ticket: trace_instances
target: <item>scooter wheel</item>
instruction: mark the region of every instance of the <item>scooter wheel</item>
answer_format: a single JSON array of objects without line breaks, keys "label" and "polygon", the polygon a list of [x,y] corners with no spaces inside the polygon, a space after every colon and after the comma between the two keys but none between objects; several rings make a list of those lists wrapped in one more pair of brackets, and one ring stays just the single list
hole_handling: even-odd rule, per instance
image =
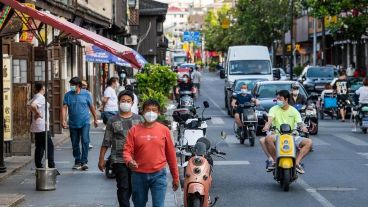
[{"label": "scooter wheel", "polygon": [[362,129],[362,132],[365,134],[367,134],[367,128],[363,128],[365,129]]}]

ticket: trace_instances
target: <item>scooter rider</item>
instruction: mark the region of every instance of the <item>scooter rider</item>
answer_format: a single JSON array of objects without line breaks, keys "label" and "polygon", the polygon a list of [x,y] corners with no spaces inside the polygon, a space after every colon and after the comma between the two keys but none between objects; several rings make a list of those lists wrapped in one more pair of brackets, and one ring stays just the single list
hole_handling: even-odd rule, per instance
[{"label": "scooter rider", "polygon": [[[177,93],[180,98],[180,91],[191,91],[192,93],[192,94],[196,93],[196,90],[194,86],[189,77],[189,75],[185,74],[182,76],[182,80],[178,85],[176,89],[176,95]],[[193,98],[193,94],[192,96]]]},{"label": "scooter rider", "polygon": [[231,105],[234,109],[236,108],[236,113],[235,111],[234,118],[235,116],[235,121],[238,127],[238,129],[237,133],[239,134],[241,127],[243,127],[243,123],[240,118],[241,113],[242,115],[242,110],[241,108],[237,108],[235,107],[238,105],[247,103],[251,102],[255,102],[256,105],[259,105],[259,101],[252,96],[248,91],[248,86],[245,82],[241,87],[241,89],[240,93],[236,94],[232,101]]},{"label": "scooter rider", "polygon": [[[290,106],[288,102],[290,95],[287,90],[282,90],[277,93],[277,105],[272,107],[269,112],[268,116],[268,120],[263,129],[263,131],[269,131],[272,124],[279,129],[281,124],[289,124],[292,129],[301,128],[303,132],[308,132],[308,129],[304,125],[301,118],[300,114],[294,107]],[[312,145],[312,140],[298,136],[295,139],[295,143],[299,150],[297,154],[296,163],[296,169],[298,173],[302,174],[306,173],[300,163],[303,158],[310,152]],[[269,155],[276,161],[276,151],[275,142],[277,134],[270,134],[265,138],[266,148]],[[268,170],[271,170],[275,168],[275,161],[272,164],[268,166]]]},{"label": "scooter rider", "polygon": [[291,106],[295,106],[297,104],[306,105],[307,103],[307,102],[304,96],[300,94],[299,89],[299,85],[297,83],[293,83],[292,86],[292,92],[291,90],[292,94],[291,97],[289,101],[289,103]]}]

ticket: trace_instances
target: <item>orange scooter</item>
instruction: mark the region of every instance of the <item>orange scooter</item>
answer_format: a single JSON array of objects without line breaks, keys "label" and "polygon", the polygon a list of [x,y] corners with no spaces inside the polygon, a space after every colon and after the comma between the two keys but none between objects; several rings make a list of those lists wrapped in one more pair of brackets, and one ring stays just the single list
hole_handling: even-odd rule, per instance
[{"label": "orange scooter", "polygon": [[[199,138],[194,148],[194,155],[189,160],[187,164],[185,172],[184,185],[184,207],[210,207],[215,205],[218,199],[217,196],[212,203],[209,193],[211,188],[212,180],[213,161],[211,155],[212,155],[226,159],[222,156],[227,154],[223,152],[219,152],[216,148],[211,148],[211,144],[209,140],[205,138]],[[222,133],[222,134],[223,140],[227,136]]]}]

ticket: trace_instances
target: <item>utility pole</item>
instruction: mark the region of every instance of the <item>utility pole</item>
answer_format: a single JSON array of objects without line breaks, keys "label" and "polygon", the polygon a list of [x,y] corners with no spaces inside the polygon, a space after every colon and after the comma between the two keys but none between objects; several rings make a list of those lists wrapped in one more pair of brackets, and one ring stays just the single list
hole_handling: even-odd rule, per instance
[{"label": "utility pole", "polygon": [[291,19],[290,36],[291,48],[290,65],[290,80],[293,80],[293,58],[295,45],[293,37],[294,35],[293,29],[294,25],[294,0],[291,0]]},{"label": "utility pole", "polygon": [[6,168],[4,162],[4,116],[3,91],[3,58],[2,41],[2,37],[0,37],[0,65],[1,69],[0,74],[0,89],[1,93],[0,98],[0,173],[2,173],[6,172]]},{"label": "utility pole", "polygon": [[316,19],[314,16],[313,21],[313,65],[316,66],[317,60],[316,61],[317,55],[316,56],[317,51],[317,44],[316,29]]},{"label": "utility pole", "polygon": [[322,17],[322,56],[321,54],[322,60],[322,66],[325,66],[326,64],[326,42],[325,27],[325,19],[326,18]]}]

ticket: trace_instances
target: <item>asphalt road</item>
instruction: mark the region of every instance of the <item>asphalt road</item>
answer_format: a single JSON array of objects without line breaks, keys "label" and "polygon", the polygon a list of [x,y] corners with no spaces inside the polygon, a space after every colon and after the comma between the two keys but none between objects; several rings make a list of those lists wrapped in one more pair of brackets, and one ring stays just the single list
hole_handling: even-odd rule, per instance
[{"label": "asphalt road", "polygon": [[[220,150],[227,153],[226,160],[217,160],[214,167],[212,197],[220,196],[217,206],[224,207],[241,207],[245,206],[270,207],[286,207],[290,206],[307,207],[347,207],[360,207],[367,206],[368,180],[368,137],[360,132],[356,133],[351,132],[352,124],[328,120],[321,121],[319,135],[310,137],[314,140],[314,151],[304,161],[306,173],[290,186],[290,192],[284,192],[265,169],[265,157],[257,141],[255,147],[250,147],[247,141],[244,145],[240,145],[233,134],[233,119],[227,115],[224,105],[224,98],[223,91],[224,81],[214,74],[205,74],[202,83],[202,92],[196,103],[200,107],[205,99],[210,102],[210,108],[205,112],[205,116],[211,116],[212,120],[208,121],[208,136],[214,144],[220,140],[220,132],[225,131],[228,135],[226,143],[219,145]],[[62,175],[58,177],[57,191],[41,192],[35,191],[35,180],[33,163],[0,184],[0,192],[5,193],[18,193],[26,195],[25,201],[21,206],[35,206],[39,207],[50,206],[92,206],[117,206],[115,191],[115,180],[108,179],[97,170],[98,147],[101,143],[103,134],[102,128],[91,130],[91,140],[95,148],[90,151],[89,161],[90,169],[86,172],[75,171],[71,169],[73,162],[71,144],[67,142],[55,150],[56,164]],[[169,192],[167,196],[167,207],[173,206],[173,195]]]}]

